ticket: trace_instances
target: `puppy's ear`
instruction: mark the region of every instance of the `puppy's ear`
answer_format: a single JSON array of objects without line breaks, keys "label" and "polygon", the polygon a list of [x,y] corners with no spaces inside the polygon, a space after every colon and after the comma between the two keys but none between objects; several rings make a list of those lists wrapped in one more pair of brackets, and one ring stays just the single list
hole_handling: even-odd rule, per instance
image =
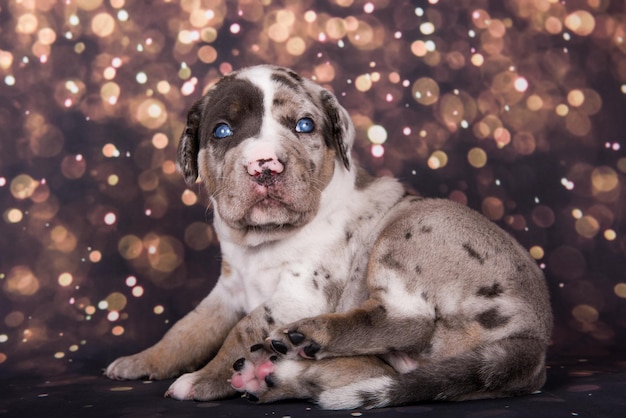
[{"label": "puppy's ear", "polygon": [[343,163],[348,171],[350,168],[350,151],[354,137],[354,129],[348,113],[344,108],[340,106],[334,95],[324,89],[321,94],[321,101],[329,122],[329,126],[327,126],[326,139],[328,145],[336,150],[338,159]]},{"label": "puppy's ear", "polygon": [[187,117],[187,121],[178,145],[177,160],[177,165],[178,169],[183,175],[186,183],[190,186],[194,184],[198,176],[198,156],[200,144],[199,129],[201,118],[203,99],[200,99],[193,104],[188,113]]}]

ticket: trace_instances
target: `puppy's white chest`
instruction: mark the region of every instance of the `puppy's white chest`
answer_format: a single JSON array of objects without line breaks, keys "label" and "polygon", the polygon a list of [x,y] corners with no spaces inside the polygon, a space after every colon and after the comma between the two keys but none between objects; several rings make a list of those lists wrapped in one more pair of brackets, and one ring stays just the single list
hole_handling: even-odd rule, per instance
[{"label": "puppy's white chest", "polygon": [[223,276],[221,279],[229,290],[229,298],[228,302],[247,313],[251,312],[255,308],[271,297],[278,287],[280,276],[280,266],[273,263],[268,263],[260,257],[254,257],[236,256],[229,262],[233,263],[233,269],[232,276],[227,278]]}]

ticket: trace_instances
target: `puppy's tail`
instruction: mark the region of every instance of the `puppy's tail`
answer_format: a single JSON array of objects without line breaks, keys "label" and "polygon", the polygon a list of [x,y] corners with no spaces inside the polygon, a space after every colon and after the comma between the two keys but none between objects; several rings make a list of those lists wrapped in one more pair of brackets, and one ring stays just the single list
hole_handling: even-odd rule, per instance
[{"label": "puppy's tail", "polygon": [[327,409],[375,408],[412,403],[429,400],[447,400],[454,401],[515,396],[531,393],[541,388],[545,382],[545,343],[537,339],[517,338],[510,338],[459,356],[449,358],[436,363],[425,364],[410,372],[396,375],[371,378],[342,387],[322,392],[317,400],[320,406]]}]

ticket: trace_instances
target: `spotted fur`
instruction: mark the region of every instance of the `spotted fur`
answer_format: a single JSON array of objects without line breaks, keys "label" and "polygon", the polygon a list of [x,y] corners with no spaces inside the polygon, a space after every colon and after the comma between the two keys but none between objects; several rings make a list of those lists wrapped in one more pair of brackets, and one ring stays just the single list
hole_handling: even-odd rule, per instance
[{"label": "spotted fur", "polygon": [[[191,107],[179,147],[178,165],[188,184],[200,177],[210,196],[223,256],[222,273],[214,289],[196,309],[172,327],[159,343],[137,354],[115,360],[105,373],[114,379],[165,378],[188,372],[173,383],[166,395],[179,399],[213,400],[242,392],[251,400],[264,403],[288,398],[312,399],[324,408],[339,409],[383,407],[427,400],[457,400],[518,395],[538,390],[545,381],[544,359],[553,321],[543,274],[526,251],[502,230],[471,209],[446,200],[425,199],[407,194],[394,178],[372,178],[350,158],[355,132],[348,114],[329,91],[285,68],[259,65],[226,76]],[[303,133],[296,126],[304,117],[314,128]],[[228,125],[227,137],[214,135],[220,123]]]}]

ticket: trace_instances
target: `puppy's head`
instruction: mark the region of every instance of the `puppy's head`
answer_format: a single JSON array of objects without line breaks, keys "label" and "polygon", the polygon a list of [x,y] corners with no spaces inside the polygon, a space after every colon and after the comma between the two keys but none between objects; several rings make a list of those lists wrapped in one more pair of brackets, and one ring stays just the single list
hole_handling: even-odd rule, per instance
[{"label": "puppy's head", "polygon": [[216,221],[223,224],[232,238],[239,244],[254,245],[279,239],[297,230],[308,223],[318,211],[322,194],[337,170],[351,170],[350,150],[354,139],[354,129],[347,112],[327,90],[287,69],[270,66],[256,66],[232,73],[222,79],[191,107],[178,149],[178,166],[188,184],[193,184],[199,176],[207,189],[214,206]]}]

